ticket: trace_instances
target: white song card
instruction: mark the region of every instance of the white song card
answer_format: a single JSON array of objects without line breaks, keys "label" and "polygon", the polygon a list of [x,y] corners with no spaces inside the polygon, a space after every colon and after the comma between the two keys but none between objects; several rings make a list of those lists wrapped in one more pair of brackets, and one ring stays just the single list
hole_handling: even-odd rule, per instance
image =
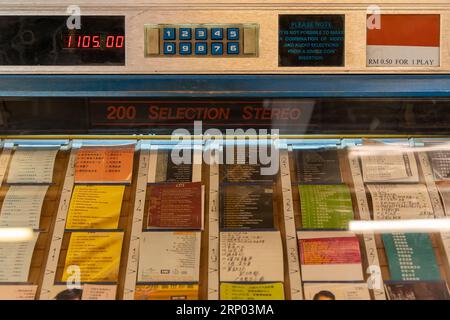
[{"label": "white song card", "polygon": [[418,182],[418,170],[416,160],[413,152],[397,152],[389,148],[382,153],[377,150],[373,155],[372,153],[361,155],[361,160],[363,176],[365,182]]},{"label": "white song card", "polygon": [[199,282],[199,277],[200,255],[201,232],[143,232],[139,250],[139,267],[138,282]]},{"label": "white song card", "polygon": [[30,184],[36,183],[37,184],[52,184],[55,159],[59,148],[41,148],[19,147],[13,154],[8,174],[7,183]]},{"label": "white song card", "polygon": [[13,242],[0,242],[0,262],[1,266],[0,271],[0,282],[27,282],[32,258],[39,233],[34,231],[32,239],[27,241]]},{"label": "white song card", "polygon": [[373,219],[378,220],[407,219],[430,219],[434,218],[434,213],[430,198],[426,186],[421,184],[370,184],[372,185],[367,185],[372,199],[373,207]]},{"label": "white song card", "polygon": [[22,186],[14,185],[9,187],[2,205],[0,215],[0,228],[25,227],[35,229],[39,229],[40,218],[44,199],[48,189],[48,185],[42,185]]},{"label": "white song card", "polygon": [[34,300],[36,296],[37,289],[38,285],[0,285],[0,300]]},{"label": "white song card", "polygon": [[115,300],[116,298],[117,289],[117,285],[107,285],[89,284],[85,284],[83,287],[82,300]]},{"label": "white song card", "polygon": [[283,253],[281,238],[279,231],[264,231],[260,232],[220,232],[220,280],[226,282],[284,282]]},{"label": "white song card", "polygon": [[445,214],[448,216],[450,216],[450,184],[436,184],[437,187],[443,203],[444,205]]}]

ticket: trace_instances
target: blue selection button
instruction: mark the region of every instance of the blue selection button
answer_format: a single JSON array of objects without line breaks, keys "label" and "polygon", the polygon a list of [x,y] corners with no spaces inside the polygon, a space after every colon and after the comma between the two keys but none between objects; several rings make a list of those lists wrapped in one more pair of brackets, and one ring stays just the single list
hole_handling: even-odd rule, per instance
[{"label": "blue selection button", "polygon": [[228,28],[227,31],[227,39],[230,40],[239,40],[239,28]]},{"label": "blue selection button", "polygon": [[230,55],[238,55],[239,53],[239,43],[237,42],[228,42],[227,45],[227,54]]},{"label": "blue selection button", "polygon": [[165,42],[163,48],[164,48],[163,51],[164,55],[172,55],[176,54],[176,43],[172,42]]},{"label": "blue selection button", "polygon": [[179,47],[180,47],[179,49],[180,55],[191,55],[192,51],[191,43],[189,42],[180,42]]},{"label": "blue selection button", "polygon": [[223,55],[223,43],[219,42],[214,42],[216,43],[211,43],[211,54],[214,55]]},{"label": "blue selection button", "polygon": [[214,40],[223,40],[223,28],[212,28],[211,31],[211,39]]},{"label": "blue selection button", "polygon": [[191,40],[192,36],[192,33],[191,28],[180,28],[179,31],[179,39],[182,40]]},{"label": "blue selection button", "polygon": [[208,32],[207,28],[196,28],[195,31],[195,39],[198,40],[207,40],[208,36]]},{"label": "blue selection button", "polygon": [[176,29],[174,28],[164,28],[163,33],[163,40],[175,40],[176,38]]},{"label": "blue selection button", "polygon": [[198,42],[196,43],[195,44],[195,55],[206,55],[208,51],[208,47],[206,42]]}]

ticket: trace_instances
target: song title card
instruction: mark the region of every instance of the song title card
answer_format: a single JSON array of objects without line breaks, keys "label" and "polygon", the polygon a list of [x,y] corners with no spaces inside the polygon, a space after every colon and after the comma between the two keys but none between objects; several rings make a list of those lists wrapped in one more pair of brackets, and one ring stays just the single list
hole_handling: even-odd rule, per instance
[{"label": "song title card", "polygon": [[122,185],[76,185],[73,190],[66,225],[66,229],[117,229],[119,221],[125,187]]},{"label": "song title card", "polygon": [[309,150],[296,150],[295,154],[297,173],[297,179],[299,183],[318,183],[341,184],[342,182],[338,154],[336,149],[311,149]]},{"label": "song title card", "polygon": [[446,181],[450,180],[450,150],[437,150],[435,151],[430,151],[427,153],[431,164],[435,180],[444,180]]},{"label": "song title card", "polygon": [[263,151],[258,148],[266,148],[268,149],[263,150],[265,155],[269,151],[268,147],[260,145],[256,145],[238,144],[227,146],[224,153],[224,164],[220,166],[220,181],[225,183],[256,182],[273,182],[274,176],[277,172],[267,172],[263,170],[266,165],[261,164],[259,153]]},{"label": "song title card", "polygon": [[79,284],[79,285],[72,284],[69,286],[65,284],[56,284],[58,285],[53,285],[49,290],[49,296],[50,296],[52,300],[62,300],[60,301],[69,300],[81,300],[83,291],[83,285]]},{"label": "song title card", "polygon": [[425,185],[417,184],[371,184],[367,186],[371,196],[373,207],[373,219],[378,220],[409,219],[430,219],[434,218],[434,213],[430,198],[427,189]]},{"label": "song title card", "polygon": [[386,150],[382,152],[376,148],[373,154],[361,155],[361,162],[364,182],[418,182],[418,170],[416,161],[413,152],[398,152],[390,148],[386,148]]},{"label": "song title card", "polygon": [[133,161],[135,146],[133,145],[123,145],[125,146],[102,147],[83,147],[78,150],[76,158],[75,175],[75,183],[129,183],[131,182],[133,167]]},{"label": "song title card", "polygon": [[437,187],[444,206],[445,214],[448,216],[450,216],[450,184],[436,184]]},{"label": "song title card", "polygon": [[389,300],[450,300],[450,296],[446,282],[442,280],[443,281],[386,281],[385,286],[386,290]]},{"label": "song title card", "polygon": [[53,179],[54,164],[58,149],[56,148],[43,148],[19,147],[13,154],[8,173],[7,183],[14,184],[51,184]]},{"label": "song title card", "polygon": [[0,300],[34,300],[36,296],[37,289],[38,285],[0,285]]},{"label": "song title card", "polygon": [[223,300],[284,300],[284,290],[283,283],[220,283],[220,299]]},{"label": "song title card", "polygon": [[116,282],[118,278],[124,232],[73,232],[70,237],[69,247],[67,253],[62,281],[66,282],[74,277],[73,270],[74,265],[80,272],[79,278],[81,282]]},{"label": "song title card", "polygon": [[203,224],[202,191],[202,186],[200,182],[194,182],[192,183],[172,183],[153,185],[150,190],[150,197],[148,221],[147,228],[189,229],[202,229]]},{"label": "song title card", "polygon": [[368,283],[305,283],[304,288],[305,300],[371,300],[371,298],[367,284]]},{"label": "song title card", "polygon": [[436,258],[429,235],[425,233],[395,233],[391,234],[382,234],[382,237],[388,261],[391,280],[441,280],[439,268],[437,264]]},{"label": "song title card", "polygon": [[358,238],[353,234],[349,232],[342,232],[302,231],[298,233],[300,257],[302,276],[303,281],[362,281],[363,277],[361,261],[361,255]]},{"label": "song title card", "polygon": [[0,228],[26,227],[34,229],[39,229],[41,212],[44,199],[48,189],[47,185],[19,186],[14,185],[9,187],[9,188],[4,199],[0,214]]},{"label": "song title card", "polygon": [[349,189],[346,185],[342,184],[334,185],[323,185],[299,185],[298,187],[300,196],[302,228],[307,229],[347,229],[349,223],[354,217],[351,197]]},{"label": "song title card", "polygon": [[139,251],[139,265],[138,282],[198,282],[199,278],[200,256],[201,232],[158,232],[145,232],[142,234]]},{"label": "song title card", "polygon": [[274,228],[273,195],[273,188],[271,183],[267,184],[247,184],[243,185],[229,184],[222,184],[220,188],[220,224],[222,229],[269,229]]},{"label": "song title card", "polygon": [[279,231],[256,231],[252,232],[220,232],[220,280],[224,282],[284,282],[283,256],[283,251],[281,237]]},{"label": "song title card", "polygon": [[50,297],[54,300],[116,300],[117,286],[118,285],[112,284],[103,285],[99,284],[85,284],[76,286],[71,283],[71,285],[54,285],[50,290]]},{"label": "song title card", "polygon": [[117,285],[108,285],[88,284],[84,284],[83,287],[82,300],[116,300]]},{"label": "song title card", "polygon": [[165,284],[161,285],[157,284],[150,285],[137,285],[136,287],[134,300],[199,300],[199,284]]},{"label": "song title card", "polygon": [[12,283],[17,282],[27,282],[32,259],[35,247],[39,234],[38,232],[34,232],[32,238],[26,241],[8,242],[0,242],[0,282],[8,282]]},{"label": "song title card", "polygon": [[[181,163],[181,157],[176,150],[174,155],[172,154],[172,150],[156,150],[150,154],[149,177],[149,182],[183,182],[187,183],[192,181],[193,169],[193,152],[189,151],[190,155],[189,156],[190,163]],[[152,180],[150,177],[155,177]]]}]

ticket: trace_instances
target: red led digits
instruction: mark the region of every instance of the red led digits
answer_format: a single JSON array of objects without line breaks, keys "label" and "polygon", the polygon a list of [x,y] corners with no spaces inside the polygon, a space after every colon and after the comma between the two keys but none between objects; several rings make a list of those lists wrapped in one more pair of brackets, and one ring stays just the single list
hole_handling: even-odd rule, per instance
[{"label": "red led digits", "polygon": [[120,49],[124,47],[125,39],[124,35],[98,35],[73,34],[64,36],[63,47],[66,49]]},{"label": "red led digits", "polygon": [[101,46],[100,36],[96,35],[94,37],[93,35],[92,42],[92,47],[95,48],[100,48]]}]

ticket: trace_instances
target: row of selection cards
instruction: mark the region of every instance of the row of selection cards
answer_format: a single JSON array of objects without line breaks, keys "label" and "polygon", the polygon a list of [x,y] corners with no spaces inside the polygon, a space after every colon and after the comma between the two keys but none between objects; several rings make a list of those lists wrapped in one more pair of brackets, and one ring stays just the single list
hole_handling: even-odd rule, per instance
[{"label": "row of selection cards", "polygon": [[283,249],[281,235],[279,230],[278,215],[275,215],[277,199],[275,184],[278,172],[264,174],[263,167],[258,159],[260,144],[238,143],[224,146],[224,163],[219,166],[219,184],[220,206],[219,210],[220,230],[220,266],[219,275],[221,300],[281,300],[285,298]]},{"label": "row of selection cards", "polygon": [[356,218],[350,187],[346,181],[342,163],[343,152],[335,147],[323,148],[295,149],[293,153],[296,181],[293,191],[293,198],[298,199],[297,212],[297,221],[298,230],[297,234],[304,299],[309,300],[367,300],[371,299],[363,271],[362,253],[358,237],[353,233],[348,231],[350,222]]},{"label": "row of selection cards", "polygon": [[77,149],[74,171],[74,182],[71,192],[70,202],[67,212],[65,227],[61,230],[55,230],[53,237],[61,237],[63,240],[54,284],[49,295],[49,299],[64,300],[113,300],[117,298],[117,288],[120,281],[120,269],[125,232],[127,225],[128,203],[131,196],[131,187],[135,149],[135,144],[103,145],[99,143],[92,145],[86,144]]},{"label": "row of selection cards", "polygon": [[[352,152],[360,153],[359,156],[363,179],[371,206],[371,218],[379,222],[402,221],[424,219],[434,219],[440,203],[433,204],[431,197],[432,191],[427,184],[424,178],[424,163],[419,161],[420,153],[406,143],[383,143],[375,141],[364,141],[363,146],[355,148]],[[445,266],[445,254],[439,249],[439,234],[431,234],[424,231],[417,232],[411,231],[386,233],[382,232],[377,237],[377,245],[380,258],[388,264],[382,267],[382,276],[388,298],[392,300],[431,299],[446,300],[450,298],[447,287]],[[445,165],[445,158],[441,158],[439,162],[431,162],[435,178],[440,179],[443,167],[450,165],[450,158]],[[428,155],[432,160],[436,153],[429,153]],[[446,201],[443,194],[442,200]]]},{"label": "row of selection cards", "polygon": [[[299,189],[300,213],[299,224],[301,228],[298,235],[304,295],[306,299],[370,299],[367,280],[362,273],[362,248],[370,245],[366,241],[372,237],[365,234],[356,235],[348,231],[350,222],[357,218],[368,219],[359,212],[359,217],[353,215],[353,196],[357,199],[358,210],[366,211],[365,203],[370,214],[367,218],[382,222],[395,220],[400,221],[411,219],[434,219],[434,210],[427,186],[423,183],[415,154],[410,148],[397,145],[388,147],[378,143],[369,143],[363,146],[340,151],[333,149],[299,150],[295,156]],[[438,255],[442,255],[433,236],[427,233],[385,233],[376,236],[376,261],[380,261],[381,271],[374,275],[381,278],[378,285],[384,280],[387,296],[391,299],[433,298],[442,299],[448,297],[445,268],[438,265]],[[347,167],[346,163],[340,155],[346,153],[358,159],[356,172],[352,172],[353,182],[345,179]],[[356,179],[360,179],[363,186],[363,195],[350,194],[347,186],[341,183],[346,180],[357,194],[359,191]],[[371,269],[378,266],[367,266]]]},{"label": "row of selection cards", "polygon": [[[65,166],[65,158],[64,153],[60,151],[61,146],[59,142],[43,145],[39,144],[31,145],[21,142],[16,143],[6,142],[2,151],[2,161],[0,165],[2,176],[7,175],[1,189],[0,227],[4,234],[0,243],[0,261],[2,261],[2,267],[0,271],[0,299],[11,299],[32,300],[36,297],[48,245],[49,236],[58,197],[58,192],[62,183],[63,175],[55,173],[55,165],[59,170]],[[7,237],[8,232],[12,237]]]},{"label": "row of selection cards", "polygon": [[202,239],[204,239],[205,201],[205,187],[201,180],[201,172],[202,166],[197,157],[201,151],[196,152],[191,147],[184,150],[184,157],[175,149],[170,146],[159,145],[151,148],[149,161],[148,184],[146,190],[145,212],[143,220],[139,246],[139,260],[136,286],[134,296],[134,300],[196,300],[203,297],[200,291],[200,285],[203,280],[200,276]]}]

